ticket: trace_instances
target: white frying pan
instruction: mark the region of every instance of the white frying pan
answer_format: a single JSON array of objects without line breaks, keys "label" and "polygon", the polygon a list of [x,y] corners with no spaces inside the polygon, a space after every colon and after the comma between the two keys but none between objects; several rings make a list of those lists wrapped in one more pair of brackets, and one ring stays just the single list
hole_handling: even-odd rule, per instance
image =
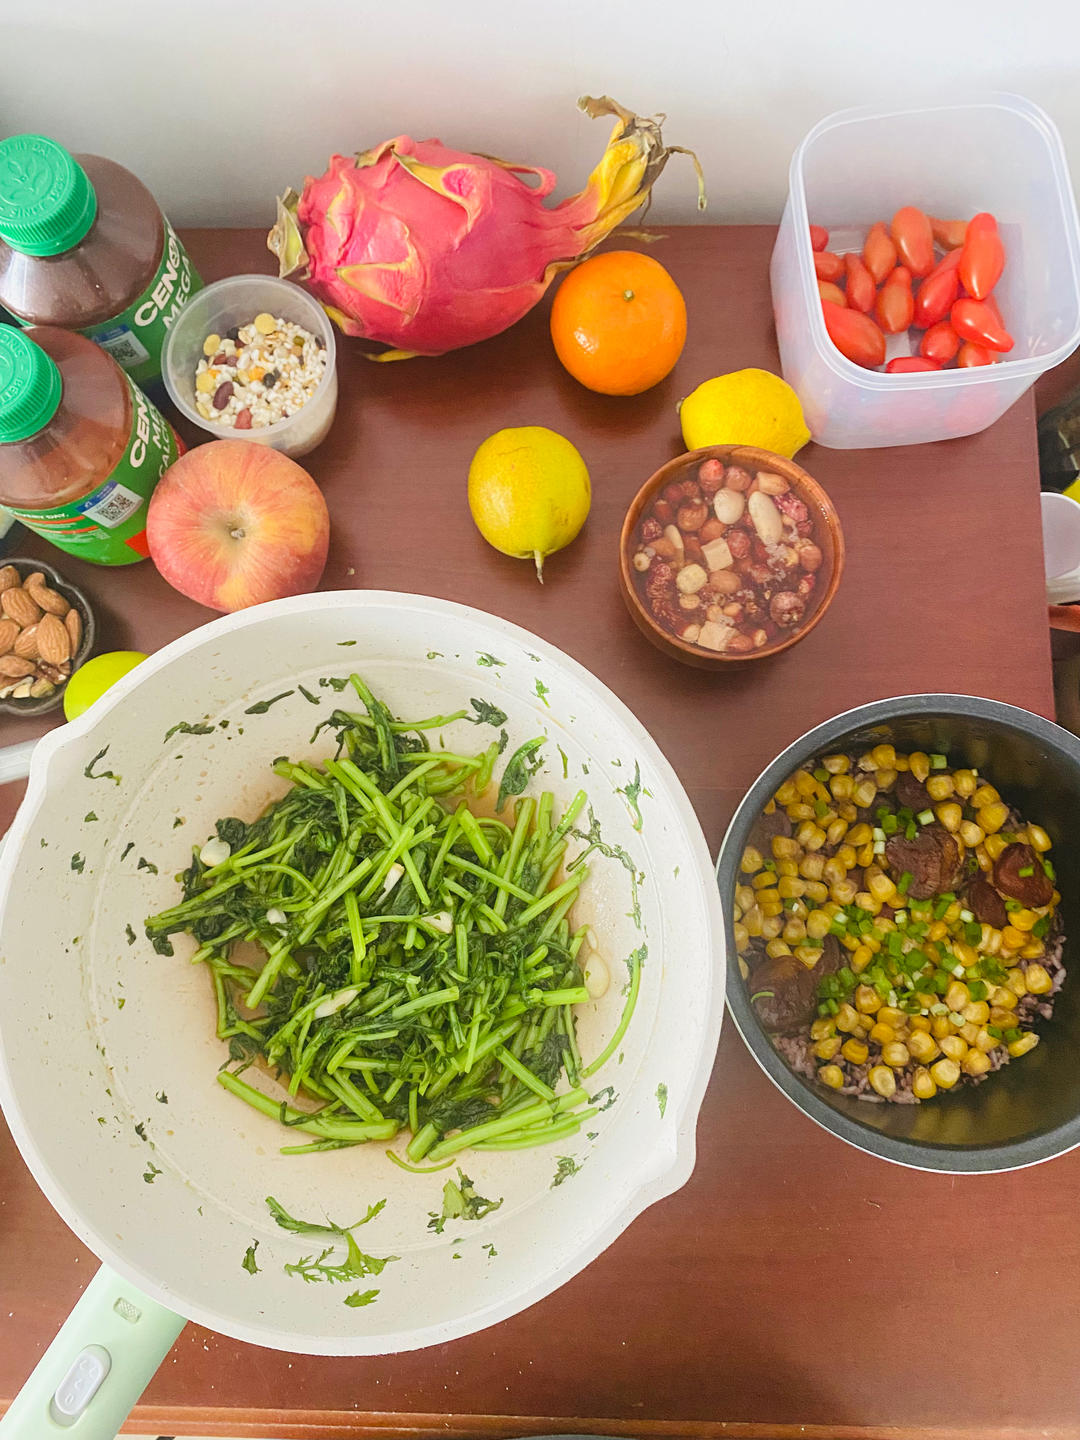
[{"label": "white frying pan", "polygon": [[[123,679],[83,717],[37,744],[28,791],[0,860],[0,1101],[23,1156],[51,1203],[104,1264],[3,1422],[3,1440],[79,1434],[86,1440],[111,1440],[187,1318],[243,1341],[290,1351],[338,1355],[389,1353],[446,1341],[483,1328],[532,1304],[588,1265],[648,1205],[683,1185],[693,1168],[695,1121],[714,1057],[723,1008],[724,932],[709,852],[687,797],[660,750],[626,708],[581,666],[528,632],[469,608],[417,596],[353,591],[300,597],[220,619],[167,647]],[[624,1042],[595,1078],[618,1096],[585,1134],[555,1147],[583,1166],[567,1183],[552,1187],[557,1157],[548,1148],[468,1154],[466,1168],[481,1194],[505,1200],[489,1217],[434,1235],[426,1220],[440,1205],[444,1175],[406,1175],[377,1146],[283,1158],[279,1125],[243,1105],[215,1083],[224,1048],[215,1037],[212,992],[202,967],[157,955],[141,936],[144,917],[176,901],[175,875],[223,814],[250,819],[284,786],[268,769],[274,757],[330,754],[333,741],[308,739],[336,698],[318,679],[357,671],[402,716],[450,712],[481,696],[507,712],[510,747],[545,732],[545,765],[533,784],[555,790],[557,806],[585,787],[608,842],[625,848],[641,871],[640,928],[633,918],[627,870],[600,858],[574,918],[591,924],[616,983],[579,1017],[582,1053],[597,1056],[621,1015],[623,959],[645,942],[641,997]],[[313,1240],[277,1228],[264,1205],[269,1194],[299,1217],[350,1222],[384,1196],[384,1211],[361,1232],[366,1252],[402,1257],[380,1276],[378,1302],[353,1309],[342,1303],[349,1286],[303,1283],[283,1267],[312,1251]],[[481,749],[484,732],[458,721],[447,743]],[[213,725],[212,733],[164,735],[179,721]],[[262,715],[249,706],[292,690]],[[322,702],[317,711],[296,688],[301,681]],[[257,1274],[242,1264],[256,1241]]]}]

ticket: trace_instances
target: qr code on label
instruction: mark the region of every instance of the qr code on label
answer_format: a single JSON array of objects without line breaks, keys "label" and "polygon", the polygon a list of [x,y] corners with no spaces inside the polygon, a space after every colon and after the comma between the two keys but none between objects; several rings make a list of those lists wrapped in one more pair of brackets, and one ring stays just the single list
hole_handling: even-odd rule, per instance
[{"label": "qr code on label", "polygon": [[100,347],[104,349],[123,367],[135,367],[149,359],[149,353],[132,332],[124,326],[116,330],[100,334],[96,338]]},{"label": "qr code on label", "polygon": [[143,497],[120,484],[115,484],[103,499],[83,512],[85,516],[105,528],[115,528],[123,524],[143,503]]}]

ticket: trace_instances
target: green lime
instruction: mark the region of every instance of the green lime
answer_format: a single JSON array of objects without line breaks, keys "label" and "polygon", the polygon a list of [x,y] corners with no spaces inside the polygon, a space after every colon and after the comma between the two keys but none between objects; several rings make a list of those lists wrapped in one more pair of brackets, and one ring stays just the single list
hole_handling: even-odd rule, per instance
[{"label": "green lime", "polygon": [[64,693],[63,707],[66,720],[71,721],[82,715],[104,692],[148,657],[143,652],[129,651],[117,651],[98,655],[79,667],[68,682]]}]

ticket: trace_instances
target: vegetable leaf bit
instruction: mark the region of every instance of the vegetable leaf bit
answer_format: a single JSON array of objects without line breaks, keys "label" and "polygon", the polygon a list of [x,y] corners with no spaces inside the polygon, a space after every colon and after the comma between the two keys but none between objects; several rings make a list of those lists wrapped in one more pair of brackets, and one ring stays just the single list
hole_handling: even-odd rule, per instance
[{"label": "vegetable leaf bit", "polygon": [[[351,1231],[375,1218],[385,1206],[385,1199],[375,1202],[361,1219],[348,1226],[340,1226],[329,1220],[324,1224],[299,1220],[289,1214],[274,1197],[266,1197],[266,1203],[277,1224],[292,1233],[309,1236],[328,1235],[336,1242],[345,1244],[345,1256],[335,1255],[335,1243],[324,1247],[317,1256],[304,1256],[297,1262],[284,1264],[286,1274],[297,1275],[307,1283],[337,1283],[380,1274],[386,1265],[399,1260],[399,1256],[375,1257],[361,1251]],[[372,1303],[366,1300],[357,1303]]]},{"label": "vegetable leaf bit", "polygon": [[442,1212],[429,1212],[428,1228],[438,1234],[442,1234],[447,1221],[452,1219],[478,1220],[501,1207],[503,1198],[493,1201],[479,1195],[471,1179],[458,1168],[458,1181],[448,1180],[444,1183]]},{"label": "vegetable leaf bit", "polygon": [[516,750],[506,764],[500,784],[496,806],[497,813],[501,813],[507,798],[513,796],[521,796],[533,775],[541,768],[543,761],[537,753],[547,738],[542,736],[527,741]]},{"label": "vegetable leaf bit", "polygon": [[262,1271],[256,1262],[255,1253],[259,1245],[259,1240],[255,1240],[247,1248],[242,1263],[242,1268],[252,1276]]}]

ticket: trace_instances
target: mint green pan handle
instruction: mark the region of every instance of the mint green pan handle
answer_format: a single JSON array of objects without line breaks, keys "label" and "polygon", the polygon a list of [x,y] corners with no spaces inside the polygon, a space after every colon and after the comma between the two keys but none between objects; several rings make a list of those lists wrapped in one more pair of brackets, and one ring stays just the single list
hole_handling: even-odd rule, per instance
[{"label": "mint green pan handle", "polygon": [[154,1301],[103,1264],[86,1288],[54,1340],[0,1422],[1,1440],[58,1440],[113,1440],[185,1324],[184,1318]]}]

